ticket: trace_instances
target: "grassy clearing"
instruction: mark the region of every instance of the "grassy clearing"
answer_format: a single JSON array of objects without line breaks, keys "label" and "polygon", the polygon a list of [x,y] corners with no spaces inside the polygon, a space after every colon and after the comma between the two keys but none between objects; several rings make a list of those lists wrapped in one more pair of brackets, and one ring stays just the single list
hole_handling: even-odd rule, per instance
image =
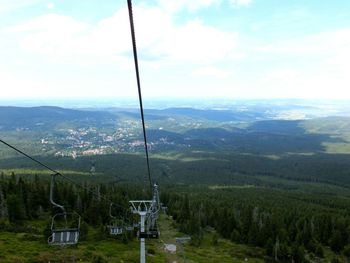
[{"label": "grassy clearing", "polygon": [[[101,240],[103,241],[94,240],[93,234],[88,237],[88,240],[79,242],[77,246],[64,247],[54,246],[48,246],[41,235],[30,235],[23,233],[16,233],[2,232],[0,235],[0,262],[6,263],[21,262],[80,262],[84,263],[93,262],[138,262],[138,244],[137,240],[131,241],[126,244],[118,240]],[[151,261],[149,262],[163,262],[165,261]]]},{"label": "grassy clearing", "polygon": [[209,189],[213,190],[230,189],[245,189],[258,187],[254,185],[250,185],[246,184],[248,185],[215,185],[209,186]]},{"label": "grassy clearing", "polygon": [[[139,242],[136,238],[125,243],[121,240],[111,238],[106,240],[99,240],[98,230],[90,228],[86,240],[82,241],[76,246],[65,247],[49,246],[44,239],[42,234],[0,232],[0,262],[7,263],[58,262],[79,262],[83,263],[98,262],[113,262],[128,263],[139,262]],[[251,248],[247,246],[235,244],[227,240],[219,239],[216,245],[213,245],[212,239],[214,234],[213,230],[209,230],[204,234],[204,238],[200,246],[194,246],[190,244],[185,244],[185,252],[186,258],[188,263],[201,262],[223,263],[230,262],[245,262],[246,258],[250,262],[263,262],[262,258],[264,254],[262,249],[255,248]],[[161,234],[161,239],[147,240],[146,244],[147,258],[147,262],[151,263],[178,262],[183,262],[182,257],[181,249],[177,246],[177,254],[171,254],[164,251],[164,243],[171,244],[176,244],[175,238],[186,235],[177,231],[173,220],[169,216],[162,215],[159,222]],[[39,222],[33,222],[33,227],[42,229],[46,222],[41,221]]]},{"label": "grassy clearing", "polygon": [[325,142],[321,144],[325,147],[326,151],[326,153],[331,154],[350,154],[350,143],[345,142],[337,143],[333,143]]},{"label": "grassy clearing", "polygon": [[[262,257],[263,259],[264,252],[262,249],[249,247],[244,245],[235,244],[227,240],[221,239],[219,237],[217,244],[213,245],[213,235],[216,233],[212,230],[207,230],[201,243],[200,246],[194,246],[189,243],[185,245],[184,249],[186,258],[186,262],[191,263],[199,262],[220,263],[245,262],[246,258],[250,262],[263,262]],[[170,218],[163,215],[160,219],[161,241],[168,244],[176,244],[175,237],[182,237],[186,235],[177,231],[174,225],[174,221]],[[177,245],[177,254],[166,254],[166,262],[183,262],[183,256],[181,252],[181,248]]]},{"label": "grassy clearing", "polygon": [[[1,169],[0,171],[0,175],[2,172],[5,176],[9,176],[13,173],[17,175],[37,175],[39,176],[46,175],[44,176],[53,174],[52,173],[52,172],[47,170],[31,169],[20,168],[17,168],[13,169]],[[60,170],[61,173],[67,175],[74,175],[87,176],[91,176],[91,174],[90,173],[77,171],[71,170]]]}]

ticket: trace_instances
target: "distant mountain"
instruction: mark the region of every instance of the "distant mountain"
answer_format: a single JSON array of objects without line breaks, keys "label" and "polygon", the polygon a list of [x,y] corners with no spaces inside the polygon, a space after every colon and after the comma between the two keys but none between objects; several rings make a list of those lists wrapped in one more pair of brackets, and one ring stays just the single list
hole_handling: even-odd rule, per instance
[{"label": "distant mountain", "polygon": [[247,131],[251,132],[266,133],[281,134],[290,135],[294,135],[292,136],[298,135],[305,134],[305,130],[301,125],[303,121],[285,120],[262,120],[264,121],[260,121],[252,123],[247,129]]},{"label": "distant mountain", "polygon": [[350,134],[350,117],[327,117],[323,118],[317,118],[310,120],[304,121],[302,124],[303,128],[309,131],[310,132],[326,134],[335,134],[339,135],[344,134]]},{"label": "distant mountain", "polygon": [[[228,152],[258,154],[271,154],[280,155],[293,153],[308,154],[317,152],[348,153],[350,149],[348,141],[350,134],[350,118],[336,117],[331,117],[308,120],[271,120],[262,112],[204,109],[182,108],[170,108],[166,109],[145,109],[145,114],[148,138],[152,146],[152,151],[159,153],[167,152],[198,151]],[[102,154],[116,152],[133,152],[143,150],[139,142],[142,137],[139,109],[110,109],[94,111],[89,109],[83,110],[67,109],[56,107],[44,106],[42,107],[0,107],[0,132],[10,140],[17,141],[19,137],[26,145],[36,144],[32,148],[39,149],[43,152],[70,154],[74,151],[81,154],[86,153]]]},{"label": "distant mountain", "polygon": [[264,113],[256,111],[243,111],[221,110],[208,110],[204,109],[184,108],[167,108],[169,109],[157,110],[146,110],[146,113],[150,114],[175,115],[181,115],[189,117],[196,119],[203,119],[213,121],[223,122],[234,121],[255,121],[261,119],[265,119],[268,117]]},{"label": "distant mountain", "polygon": [[68,109],[58,107],[46,106],[39,107],[0,107],[0,126],[2,130],[12,129],[22,127],[26,127],[45,126],[59,122],[70,121],[98,122],[102,120],[112,119],[116,119],[116,116],[112,114],[107,112],[97,111],[87,111]]},{"label": "distant mountain", "polygon": [[186,132],[185,135],[186,136],[192,138],[214,138],[218,139],[223,138],[232,137],[233,133],[224,129],[220,128],[206,128],[204,129],[192,129]]}]

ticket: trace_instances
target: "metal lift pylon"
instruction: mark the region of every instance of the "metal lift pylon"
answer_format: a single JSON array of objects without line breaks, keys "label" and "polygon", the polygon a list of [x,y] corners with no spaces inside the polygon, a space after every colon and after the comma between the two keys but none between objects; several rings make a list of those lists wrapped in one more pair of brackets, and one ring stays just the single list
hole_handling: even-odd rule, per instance
[{"label": "metal lift pylon", "polygon": [[140,239],[140,263],[146,263],[145,250],[145,238],[159,238],[159,232],[157,227],[157,223],[158,215],[160,208],[158,185],[155,183],[153,186],[153,196],[152,200],[133,200],[129,201],[132,207],[132,213],[140,215],[140,227],[138,235]]},{"label": "metal lift pylon", "polygon": [[140,263],[146,263],[145,250],[145,238],[143,234],[145,233],[145,226],[146,216],[150,213],[152,205],[152,200],[132,200],[128,202],[130,202],[132,206],[132,211],[134,214],[138,214],[140,217],[140,228],[139,232],[140,240]]}]

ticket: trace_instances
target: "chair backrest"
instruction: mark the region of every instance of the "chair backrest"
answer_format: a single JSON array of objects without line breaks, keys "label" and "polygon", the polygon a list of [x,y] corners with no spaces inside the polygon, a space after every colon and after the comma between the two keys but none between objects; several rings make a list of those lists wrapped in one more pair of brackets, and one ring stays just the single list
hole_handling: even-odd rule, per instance
[{"label": "chair backrest", "polygon": [[53,196],[54,196],[55,178],[61,174],[57,172],[51,176],[50,191],[50,201],[53,206],[62,210],[62,213],[57,213],[52,217],[51,228],[52,235],[48,239],[48,244],[59,245],[70,245],[78,243],[81,218],[79,214],[75,212],[71,213],[67,213],[63,205],[59,205],[59,204],[55,202]]},{"label": "chair backrest", "polygon": [[60,229],[68,229],[66,230],[73,229],[80,229],[81,218],[79,214],[75,212],[71,212],[73,213],[59,213],[55,214],[52,218],[51,227],[51,231],[54,232],[54,230]]}]

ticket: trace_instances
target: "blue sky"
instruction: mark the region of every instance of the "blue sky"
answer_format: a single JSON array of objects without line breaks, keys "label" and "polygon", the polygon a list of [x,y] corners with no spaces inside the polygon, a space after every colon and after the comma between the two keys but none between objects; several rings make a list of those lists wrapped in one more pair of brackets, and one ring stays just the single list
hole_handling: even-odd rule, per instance
[{"label": "blue sky", "polygon": [[[133,0],[136,32],[139,55],[142,87],[145,97],[184,97],[263,98],[350,99],[350,1],[344,0],[165,0],[141,1]],[[113,0],[96,1],[90,0],[79,1],[65,0],[47,1],[41,0],[0,0],[0,78],[2,98],[44,98],[67,97],[73,98],[124,97],[135,97],[137,91],[132,58],[129,26],[125,1]]]}]

